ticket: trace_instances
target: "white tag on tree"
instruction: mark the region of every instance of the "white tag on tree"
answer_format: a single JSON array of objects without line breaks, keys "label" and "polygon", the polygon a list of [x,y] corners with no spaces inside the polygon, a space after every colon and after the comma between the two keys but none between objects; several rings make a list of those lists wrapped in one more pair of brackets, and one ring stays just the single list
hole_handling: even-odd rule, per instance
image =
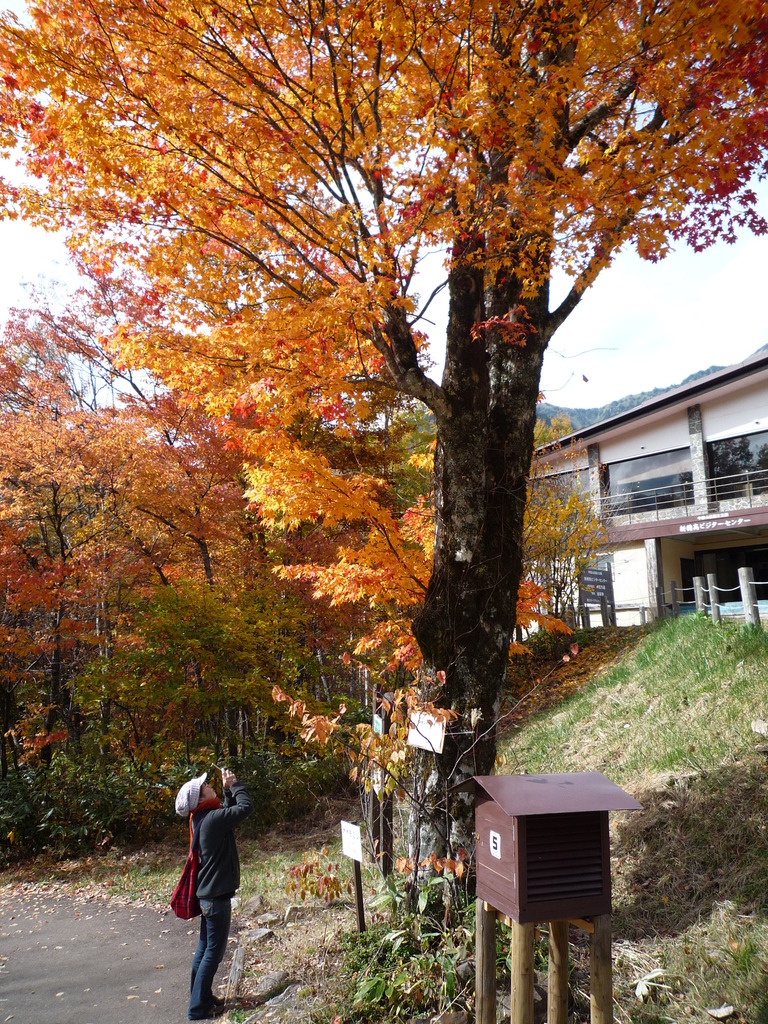
[{"label": "white tag on tree", "polygon": [[409,746],[417,747],[436,753],[442,753],[445,735],[445,722],[437,719],[433,716],[423,712],[414,712],[411,716],[407,742]]}]

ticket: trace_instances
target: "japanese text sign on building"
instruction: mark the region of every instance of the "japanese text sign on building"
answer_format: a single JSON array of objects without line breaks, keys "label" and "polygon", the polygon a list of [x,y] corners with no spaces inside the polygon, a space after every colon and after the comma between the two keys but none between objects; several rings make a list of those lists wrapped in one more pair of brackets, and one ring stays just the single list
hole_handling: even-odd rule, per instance
[{"label": "japanese text sign on building", "polygon": [[681,524],[679,528],[679,533],[693,533],[710,531],[737,527],[750,524],[751,518],[738,516],[733,518],[725,519],[717,519]]}]

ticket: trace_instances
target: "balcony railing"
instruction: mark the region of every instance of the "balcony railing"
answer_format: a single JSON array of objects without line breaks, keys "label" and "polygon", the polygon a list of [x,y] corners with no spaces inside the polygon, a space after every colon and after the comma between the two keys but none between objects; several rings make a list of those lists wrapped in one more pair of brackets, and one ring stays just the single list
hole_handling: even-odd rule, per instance
[{"label": "balcony railing", "polygon": [[768,504],[768,468],[758,470],[748,470],[731,476],[715,478],[707,480],[707,501],[712,502],[718,502],[747,499],[751,504],[753,498],[759,498],[754,504],[761,505]]},{"label": "balcony railing", "polygon": [[690,481],[665,486],[634,490],[614,495],[604,495],[597,501],[597,510],[601,518],[608,520],[620,519],[626,523],[700,515],[704,512],[724,511],[757,507],[765,507],[768,503],[768,469],[743,471],[729,476],[707,479],[699,492]]}]

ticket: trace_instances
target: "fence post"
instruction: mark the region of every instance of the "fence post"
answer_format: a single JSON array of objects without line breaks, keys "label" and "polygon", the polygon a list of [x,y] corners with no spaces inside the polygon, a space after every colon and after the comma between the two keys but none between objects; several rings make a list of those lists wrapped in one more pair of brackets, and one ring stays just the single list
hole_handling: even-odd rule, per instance
[{"label": "fence post", "polygon": [[611,625],[610,613],[607,598],[604,594],[600,598],[601,619],[603,627]]},{"label": "fence post", "polygon": [[756,591],[754,581],[754,573],[752,567],[742,567],[738,569],[738,575],[745,615],[745,620],[748,625],[759,626],[760,622],[759,611],[756,598]]},{"label": "fence post", "polygon": [[666,618],[666,609],[664,601],[664,593],[661,587],[657,585],[656,590],[656,597],[657,615],[658,619],[662,620]]},{"label": "fence post", "polygon": [[589,629],[591,625],[590,614],[588,607],[582,603],[579,607],[579,612],[581,623],[581,627],[585,629]]},{"label": "fence post", "polygon": [[705,592],[704,577],[694,577],[693,581],[696,609],[697,612],[706,614],[707,610]]},{"label": "fence post", "polygon": [[717,583],[717,578],[715,573],[707,573],[707,582],[709,593],[709,602],[711,613],[713,623],[718,624],[721,620],[721,614],[719,598],[719,593]]},{"label": "fence post", "polygon": [[680,615],[680,608],[676,581],[670,581],[671,604],[672,608],[672,618],[678,618]]},{"label": "fence post", "polygon": [[646,625],[647,617],[647,608],[642,604],[639,608],[639,612],[640,624],[642,626]]}]

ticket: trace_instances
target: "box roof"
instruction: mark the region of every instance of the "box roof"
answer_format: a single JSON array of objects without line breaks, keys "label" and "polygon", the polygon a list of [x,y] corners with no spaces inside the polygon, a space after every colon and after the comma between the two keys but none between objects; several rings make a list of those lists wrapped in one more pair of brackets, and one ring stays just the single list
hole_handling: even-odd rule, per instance
[{"label": "box roof", "polygon": [[641,805],[622,789],[599,772],[579,773],[476,776],[472,780],[510,816],[518,816],[642,809]]}]

